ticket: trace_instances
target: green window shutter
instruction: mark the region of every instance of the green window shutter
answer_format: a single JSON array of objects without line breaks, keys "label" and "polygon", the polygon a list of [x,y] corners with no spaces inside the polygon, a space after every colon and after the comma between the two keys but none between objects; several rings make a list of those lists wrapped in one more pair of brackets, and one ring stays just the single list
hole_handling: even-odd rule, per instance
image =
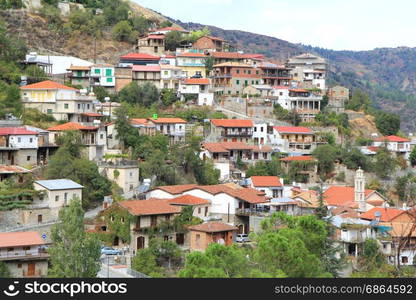
[{"label": "green window shutter", "polygon": [[112,69],[106,69],[106,76],[112,76]]},{"label": "green window shutter", "polygon": [[82,76],[82,71],[77,71],[77,76],[80,77]]},{"label": "green window shutter", "polygon": [[113,83],[113,79],[111,78],[107,78],[107,82],[111,83],[112,81]]},{"label": "green window shutter", "polygon": [[236,80],[236,84],[239,85],[240,83],[240,81],[238,80]]},{"label": "green window shutter", "polygon": [[66,109],[70,108],[69,107],[69,106],[66,102],[64,105],[65,110]]},{"label": "green window shutter", "polygon": [[52,109],[47,109],[47,114],[52,114]]},{"label": "green window shutter", "polygon": [[96,68],[98,69],[95,69],[94,73],[96,74],[100,74],[100,72],[101,74],[100,69]]}]

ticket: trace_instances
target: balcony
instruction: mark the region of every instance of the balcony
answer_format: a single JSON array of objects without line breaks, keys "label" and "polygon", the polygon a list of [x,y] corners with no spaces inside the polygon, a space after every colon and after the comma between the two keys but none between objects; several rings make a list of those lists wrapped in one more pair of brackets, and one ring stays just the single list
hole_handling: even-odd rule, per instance
[{"label": "balcony", "polygon": [[253,131],[251,130],[233,131],[227,130],[225,130],[221,132],[221,136],[226,137],[251,137],[253,135]]},{"label": "balcony", "polygon": [[226,73],[222,74],[216,74],[212,76],[213,79],[228,78],[232,78],[232,75],[229,73]]},{"label": "balcony", "polygon": [[0,261],[17,260],[22,260],[27,259],[25,260],[42,259],[47,259],[51,256],[48,253],[36,250],[26,250],[28,251],[22,250],[18,250],[20,251],[12,251],[4,252],[0,253]]}]

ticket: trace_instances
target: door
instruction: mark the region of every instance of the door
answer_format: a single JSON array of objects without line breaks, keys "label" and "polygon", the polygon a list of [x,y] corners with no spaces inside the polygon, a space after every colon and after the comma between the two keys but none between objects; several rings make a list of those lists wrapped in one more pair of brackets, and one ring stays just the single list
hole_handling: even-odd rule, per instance
[{"label": "door", "polygon": [[137,238],[137,250],[143,249],[145,246],[145,238],[142,236],[141,236]]},{"label": "door", "polygon": [[42,223],[42,219],[43,221],[42,215],[38,215],[38,223]]},{"label": "door", "polygon": [[29,263],[28,266],[27,276],[35,276],[35,263]]}]

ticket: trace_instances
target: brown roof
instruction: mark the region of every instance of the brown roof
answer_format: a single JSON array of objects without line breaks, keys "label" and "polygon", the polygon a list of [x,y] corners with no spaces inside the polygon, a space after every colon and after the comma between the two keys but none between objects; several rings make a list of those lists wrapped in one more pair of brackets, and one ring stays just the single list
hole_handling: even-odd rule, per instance
[{"label": "brown roof", "polygon": [[47,90],[52,90],[63,89],[77,91],[77,89],[70,87],[64,85],[59,83],[48,80],[46,81],[39,82],[37,83],[31,84],[24,86],[23,86],[19,89],[26,90],[34,89]]},{"label": "brown roof", "polygon": [[378,212],[380,213],[380,221],[383,222],[390,222],[400,215],[405,213],[409,213],[407,211],[394,208],[389,208],[375,207],[359,216],[363,219],[372,220],[376,219],[375,213]]},{"label": "brown roof", "polygon": [[131,200],[119,202],[119,205],[127,209],[131,214],[136,216],[147,215],[176,214],[181,212],[181,207],[177,206],[171,205],[169,201],[171,199],[162,199],[153,198],[146,200]]},{"label": "brown roof", "polygon": [[251,146],[243,142],[219,142],[215,143],[203,143],[203,148],[213,153],[225,153],[230,151],[231,150],[253,150],[254,146]]},{"label": "brown roof", "polygon": [[0,165],[0,174],[10,174],[23,173],[27,173],[31,172],[31,171],[22,167],[13,165]]},{"label": "brown roof", "polygon": [[251,179],[253,186],[258,187],[281,187],[282,185],[278,176],[252,176]]},{"label": "brown roof", "polygon": [[155,119],[151,118],[148,120],[154,123],[163,123],[170,124],[183,123],[187,123],[186,121],[180,118],[159,118]]},{"label": "brown roof", "polygon": [[212,233],[217,232],[230,231],[234,231],[238,230],[238,228],[221,222],[209,222],[198,225],[190,226],[187,228],[192,231],[198,231]]},{"label": "brown roof", "polygon": [[250,127],[250,128],[254,126],[252,120],[240,119],[213,119],[212,118],[211,123],[218,127]]},{"label": "brown roof", "polygon": [[382,224],[391,227],[391,229],[388,233],[393,237],[406,237],[410,235],[412,237],[416,237],[416,231],[414,227],[413,229],[413,223],[411,222],[406,223],[398,222],[390,222],[392,223],[388,223]]},{"label": "brown roof", "polygon": [[[347,206],[352,207],[358,205],[355,201],[355,192],[354,187],[348,186],[330,186],[324,193],[324,200],[328,205],[333,206]],[[365,189],[365,198],[377,191],[369,189]]]},{"label": "brown roof", "polygon": [[284,161],[288,162],[293,161],[316,161],[314,160],[316,159],[311,156],[291,156],[284,158],[280,159],[280,161]]},{"label": "brown roof", "polygon": [[31,231],[33,232],[14,232],[0,233],[0,248],[30,246],[41,245],[45,244],[44,240],[41,237],[38,232]]},{"label": "brown roof", "polygon": [[191,206],[196,205],[203,205],[210,204],[210,202],[209,200],[200,198],[195,196],[189,195],[183,195],[173,199],[169,199],[169,203],[173,205],[183,205],[187,206],[187,205]]},{"label": "brown roof", "polygon": [[159,189],[171,194],[175,195],[176,194],[181,194],[186,191],[190,190],[198,186],[195,184],[188,184],[186,185],[179,185],[165,186],[161,186],[157,187],[154,189],[152,190],[156,190]]},{"label": "brown roof", "polygon": [[47,130],[50,131],[63,131],[82,130],[97,130],[98,128],[99,127],[91,126],[85,126],[81,124],[73,122],[67,122],[69,123],[62,124],[48,128]]}]

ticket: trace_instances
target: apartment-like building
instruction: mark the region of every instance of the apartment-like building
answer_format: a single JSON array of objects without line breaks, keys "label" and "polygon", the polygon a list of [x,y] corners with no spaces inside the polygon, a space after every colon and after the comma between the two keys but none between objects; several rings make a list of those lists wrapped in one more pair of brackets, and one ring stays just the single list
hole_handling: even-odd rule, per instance
[{"label": "apartment-like building", "polygon": [[210,123],[210,130],[209,134],[210,138],[210,141],[217,142],[221,141],[226,142],[239,142],[252,143],[253,133],[254,124],[252,120],[234,119],[212,119]]},{"label": "apartment-like building", "polygon": [[132,68],[132,80],[138,84],[141,85],[145,83],[150,83],[154,85],[159,89],[160,88],[161,78],[161,69],[160,65],[134,65]]},{"label": "apartment-like building", "polygon": [[187,122],[180,118],[162,118],[156,117],[158,118],[152,118],[148,119],[149,123],[154,124],[156,128],[156,131],[162,134],[167,135],[172,143],[177,143],[185,141],[186,131]]},{"label": "apartment-like building", "polygon": [[36,165],[37,163],[38,139],[38,133],[21,127],[0,127],[0,165],[16,165],[24,167]]},{"label": "apartment-like building", "polygon": [[204,53],[196,52],[185,52],[177,54],[176,58],[177,66],[181,68],[186,74],[187,77],[202,78],[206,78],[207,76],[206,72],[205,61],[207,57]]}]

